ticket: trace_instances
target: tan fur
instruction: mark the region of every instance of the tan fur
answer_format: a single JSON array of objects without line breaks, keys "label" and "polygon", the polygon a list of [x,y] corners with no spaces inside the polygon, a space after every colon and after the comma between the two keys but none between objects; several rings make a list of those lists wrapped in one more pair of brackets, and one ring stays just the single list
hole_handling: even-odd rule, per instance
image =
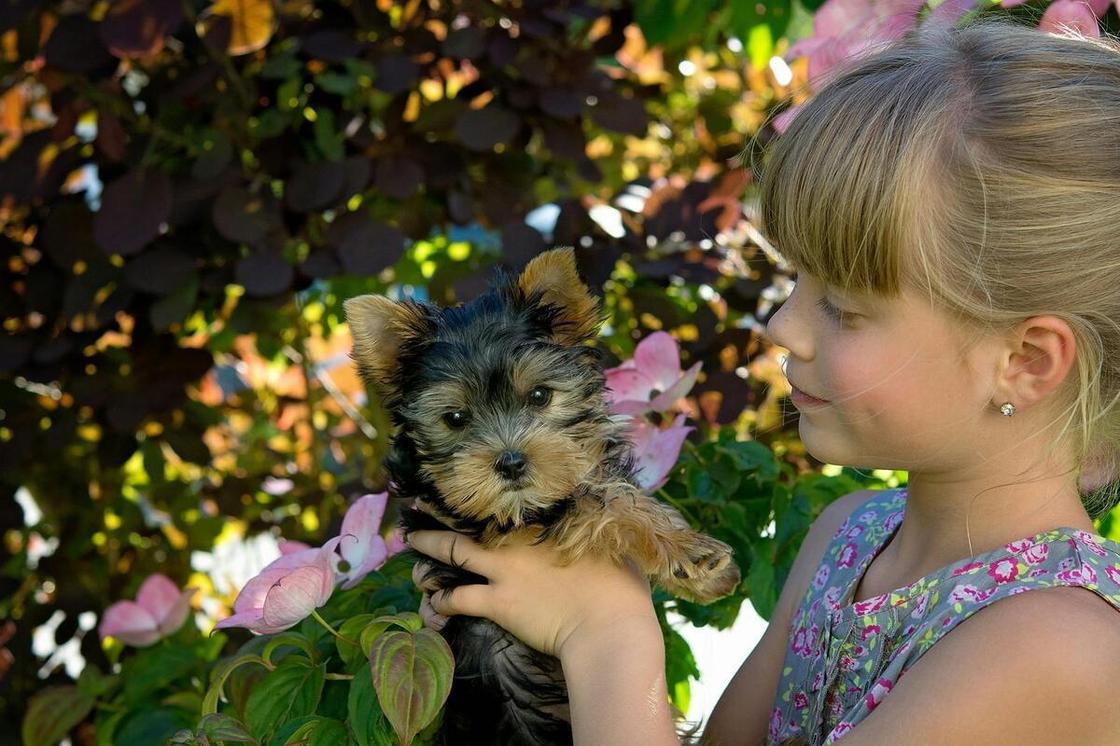
[{"label": "tan fur", "polygon": [[585,284],[580,280],[572,248],[560,248],[544,252],[533,258],[526,266],[518,280],[518,284],[523,293],[527,296],[538,290],[543,291],[544,301],[555,305],[561,310],[560,321],[555,333],[558,343],[573,345],[595,333],[599,324],[599,302],[588,290]]}]

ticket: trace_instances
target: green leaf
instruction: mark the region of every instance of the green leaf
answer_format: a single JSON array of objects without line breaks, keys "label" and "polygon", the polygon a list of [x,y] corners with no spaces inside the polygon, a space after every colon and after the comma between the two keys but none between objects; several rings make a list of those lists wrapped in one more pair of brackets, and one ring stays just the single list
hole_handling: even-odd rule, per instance
[{"label": "green leaf", "polygon": [[634,6],[635,20],[648,44],[652,46],[660,46],[667,50],[672,50],[688,42],[691,37],[703,31],[709,19],[712,3],[708,0],[637,0]]},{"label": "green leaf", "polygon": [[414,632],[388,630],[374,642],[371,652],[371,669],[373,684],[383,711],[403,743],[410,743],[413,737],[437,716],[450,691],[454,662],[453,654],[447,642],[437,633],[427,628],[422,628]]},{"label": "green leaf", "polygon": [[372,674],[368,666],[357,672],[350,685],[348,700],[348,721],[359,746],[395,746],[397,739],[392,727],[382,710],[372,683]]},{"label": "green leaf", "polygon": [[771,546],[773,542],[767,541],[752,544],[752,553],[750,570],[747,579],[747,585],[751,603],[758,615],[765,619],[770,619],[778,598],[778,590],[775,586],[774,567],[772,558],[765,556],[765,549]]},{"label": "green leaf", "polygon": [[220,740],[231,743],[241,743],[258,744],[257,740],[250,735],[243,724],[234,718],[225,714],[217,713],[212,713],[203,717],[199,724],[198,733],[205,736],[212,742]]},{"label": "green leaf", "polygon": [[758,70],[765,66],[769,57],[759,67],[755,58],[755,50],[749,48],[751,44],[757,45],[761,43],[758,39],[760,25],[766,29],[765,33],[772,46],[773,40],[783,37],[790,22],[793,12],[791,0],[766,0],[766,2],[741,2],[729,3],[726,25],[729,33],[747,42],[752,61]]},{"label": "green leaf", "polygon": [[85,667],[79,677],[77,684],[82,691],[95,698],[102,695],[119,685],[119,676],[102,674],[101,670],[92,664]]},{"label": "green leaf", "polygon": [[259,655],[251,654],[246,654],[218,664],[211,672],[211,684],[204,698],[201,712],[204,716],[216,712],[223,685],[232,672],[240,666],[249,663],[257,663],[269,669],[273,668],[271,664]]},{"label": "green leaf", "polygon": [[312,665],[300,657],[291,657],[286,659],[257,684],[250,696],[246,708],[245,719],[250,732],[260,740],[265,741],[283,724],[293,719],[314,713],[319,703],[326,674],[326,664]]},{"label": "green leaf", "polygon": [[346,743],[348,734],[344,723],[334,719],[316,716],[304,723],[285,740],[284,746],[336,746]]},{"label": "green leaf", "polygon": [[164,744],[180,730],[185,728],[189,729],[194,723],[194,715],[183,710],[166,708],[144,708],[133,713],[123,721],[113,741],[116,746],[135,746],[139,744]]},{"label": "green leaf", "polygon": [[376,614],[368,613],[354,616],[347,619],[338,629],[340,637],[335,637],[335,645],[348,670],[353,670],[360,661],[364,665],[367,655],[363,653],[361,645],[353,644],[344,640],[359,640],[363,629],[373,620],[377,618]]},{"label": "green leaf", "polygon": [[303,651],[312,663],[317,662],[319,657],[314,645],[307,637],[296,632],[285,632],[274,637],[267,643],[261,655],[266,660],[273,664],[271,656],[276,649],[285,646],[295,647]]},{"label": "green leaf", "polygon": [[768,447],[754,440],[722,442],[718,447],[720,451],[731,457],[738,468],[750,472],[757,472],[760,478],[766,480],[772,480],[778,476],[779,470],[774,454]]},{"label": "green leaf", "polygon": [[675,628],[665,624],[663,628],[666,659],[666,680],[674,705],[683,712],[687,713],[690,701],[690,679],[699,680],[700,673],[688,642]]},{"label": "green leaf", "polygon": [[416,612],[403,612],[399,614],[379,616],[370,621],[360,634],[360,646],[364,658],[369,659],[372,654],[373,645],[383,632],[391,626],[396,626],[408,632],[415,632],[424,627],[421,617]]},{"label": "green leaf", "polygon": [[24,746],[52,746],[62,739],[71,729],[85,718],[93,707],[96,698],[81,690],[78,686],[67,685],[46,687],[31,698],[22,725],[22,737]]},{"label": "green leaf", "polygon": [[143,649],[125,662],[122,667],[121,678],[124,683],[123,690],[124,702],[127,707],[134,707],[147,699],[151,699],[160,690],[185,677],[201,664],[192,651],[188,649],[165,644]]},{"label": "green leaf", "polygon": [[712,476],[705,467],[696,463],[688,465],[686,476],[689,493],[691,498],[704,502],[711,502],[716,500],[718,496]]}]

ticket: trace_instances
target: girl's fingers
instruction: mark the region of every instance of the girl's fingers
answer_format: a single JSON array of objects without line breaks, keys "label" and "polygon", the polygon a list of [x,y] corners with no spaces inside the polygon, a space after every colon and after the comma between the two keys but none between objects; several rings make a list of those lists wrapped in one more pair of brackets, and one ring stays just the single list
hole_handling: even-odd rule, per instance
[{"label": "girl's fingers", "polygon": [[419,530],[410,533],[406,540],[409,546],[417,551],[448,564],[466,569],[489,579],[495,566],[491,556],[474,540],[462,534],[451,531]]},{"label": "girl's fingers", "polygon": [[489,595],[494,587],[488,585],[472,584],[451,588],[447,588],[436,591],[430,595],[430,606],[436,614],[447,616],[458,614],[470,616],[492,618],[489,607]]},{"label": "girl's fingers", "polygon": [[419,613],[425,625],[426,626],[436,631],[441,631],[448,621],[448,618],[435,612],[430,603],[430,594],[425,591],[422,596]]}]

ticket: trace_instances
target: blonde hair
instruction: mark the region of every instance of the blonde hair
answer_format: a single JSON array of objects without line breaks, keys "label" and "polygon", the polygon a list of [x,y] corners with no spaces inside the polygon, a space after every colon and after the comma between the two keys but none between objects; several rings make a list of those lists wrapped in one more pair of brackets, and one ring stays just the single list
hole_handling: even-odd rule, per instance
[{"label": "blonde hair", "polygon": [[907,287],[924,293],[958,325],[962,339],[1009,334],[1017,324],[1036,314],[1054,315],[1067,321],[1076,339],[1076,362],[1055,397],[1057,433],[1050,442],[1049,453],[1069,440],[1079,473],[1105,475],[1105,484],[1081,495],[1087,510],[1095,519],[1118,503],[1116,478],[1120,449],[1120,245],[1116,235],[1120,217],[1120,43],[1116,39],[1049,34],[1002,16],[981,16],[954,28],[926,21],[898,41],[836,71],[793,118],[786,131],[769,147],[760,187],[760,218],[766,235],[795,266],[850,293],[895,298]]}]

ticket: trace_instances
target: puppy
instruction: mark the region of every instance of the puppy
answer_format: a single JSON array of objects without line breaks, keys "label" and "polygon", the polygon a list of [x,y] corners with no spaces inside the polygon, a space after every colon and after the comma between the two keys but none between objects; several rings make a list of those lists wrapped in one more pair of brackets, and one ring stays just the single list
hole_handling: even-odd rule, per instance
[{"label": "puppy", "polygon": [[[352,356],[366,385],[380,396],[396,430],[386,462],[393,493],[423,505],[423,510],[405,509],[401,521],[406,532],[421,529],[456,530],[487,546],[498,546],[524,531],[537,541],[552,541],[567,562],[592,551],[620,563],[631,559],[653,582],[676,596],[705,604],[726,595],[736,587],[741,577],[728,544],[693,530],[675,509],[643,493],[634,483],[632,454],[624,423],[610,417],[604,396],[605,381],[601,351],[588,345],[604,321],[598,300],[579,277],[572,249],[555,249],[536,256],[516,278],[501,272],[487,292],[470,303],[450,308],[374,295],[351,298],[343,304],[354,339]],[[442,742],[456,745],[571,744],[567,691],[558,660],[531,649],[487,619],[452,616],[442,631],[456,657],[455,678],[440,727]],[[476,574],[426,558],[423,588],[434,589],[487,581]]]}]

